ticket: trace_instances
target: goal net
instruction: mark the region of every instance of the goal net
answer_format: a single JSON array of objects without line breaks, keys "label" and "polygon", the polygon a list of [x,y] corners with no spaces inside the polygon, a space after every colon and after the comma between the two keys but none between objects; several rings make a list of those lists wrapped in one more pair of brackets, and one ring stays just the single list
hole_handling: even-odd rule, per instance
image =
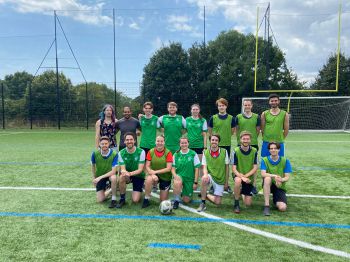
[{"label": "goal net", "polygon": [[[280,97],[280,108],[288,111],[290,118],[290,129],[293,130],[327,131],[350,131],[350,96],[337,96],[333,97]],[[243,111],[243,103],[244,99],[251,99],[253,102],[253,107],[252,112],[260,114],[269,108],[268,97],[255,97],[249,98],[247,97],[242,99],[242,113]]]}]

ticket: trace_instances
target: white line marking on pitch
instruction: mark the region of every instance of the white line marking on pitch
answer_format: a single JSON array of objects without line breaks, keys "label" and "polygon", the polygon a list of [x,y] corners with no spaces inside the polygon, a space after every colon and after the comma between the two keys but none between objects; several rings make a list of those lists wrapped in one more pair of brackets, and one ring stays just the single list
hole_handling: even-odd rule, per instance
[{"label": "white line marking on pitch", "polygon": [[[290,238],[285,237],[275,234],[260,230],[250,227],[233,222],[225,221],[224,218],[218,217],[205,212],[198,212],[197,210],[187,206],[180,204],[179,207],[185,210],[208,218],[215,219],[222,223],[238,229],[252,233],[258,235],[273,239],[283,242],[298,246],[300,247],[334,255],[347,258],[350,258],[350,254],[346,252],[315,245],[302,241],[297,240]],[[159,198],[159,194],[152,193],[152,196]],[[224,221],[220,221],[221,219]]]},{"label": "white line marking on pitch", "polygon": [[[9,186],[1,187],[0,185],[0,190],[34,190],[53,191],[95,191],[95,188],[76,188],[46,187],[17,187]],[[336,196],[316,195],[312,195],[292,194],[288,194],[286,195],[291,197],[308,198],[316,198],[335,199],[350,199],[350,196]],[[195,193],[199,193],[201,191],[195,191]],[[172,192],[172,190],[169,191]]]}]

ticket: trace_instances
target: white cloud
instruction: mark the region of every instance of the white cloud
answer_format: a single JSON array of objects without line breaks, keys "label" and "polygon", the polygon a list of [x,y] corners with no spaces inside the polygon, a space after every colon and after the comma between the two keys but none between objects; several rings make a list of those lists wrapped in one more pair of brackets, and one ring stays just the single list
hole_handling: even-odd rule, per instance
[{"label": "white cloud", "polygon": [[92,5],[81,4],[79,0],[49,0],[51,1],[43,0],[0,0],[0,4],[10,4],[17,12],[26,13],[39,13],[47,15],[52,15],[53,10],[58,10],[57,13],[59,16],[63,16],[70,17],[75,20],[81,22],[88,24],[99,25],[104,25],[112,23],[112,18],[108,16],[102,14],[102,8],[105,3],[102,2]]},{"label": "white cloud", "polygon": [[199,31],[198,26],[195,26],[195,27],[190,24],[192,19],[190,17],[183,15],[170,15],[167,17],[168,29],[173,32],[179,31],[177,32],[183,32],[188,33],[189,36],[196,38],[201,37],[202,35]]},{"label": "white cloud", "polygon": [[133,22],[129,24],[129,27],[136,30],[140,30],[140,28],[138,24],[134,21]]}]

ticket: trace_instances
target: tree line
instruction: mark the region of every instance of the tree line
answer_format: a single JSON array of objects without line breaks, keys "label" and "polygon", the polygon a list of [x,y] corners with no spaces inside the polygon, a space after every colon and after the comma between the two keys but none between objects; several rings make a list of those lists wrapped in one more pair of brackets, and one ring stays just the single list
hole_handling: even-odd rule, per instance
[{"label": "tree line", "polygon": [[[189,114],[189,108],[194,103],[201,104],[201,114],[207,117],[216,112],[215,102],[218,97],[225,97],[230,103],[228,110],[232,115],[240,112],[241,104],[241,98],[245,96],[266,96],[266,94],[254,94],[255,36],[251,34],[244,34],[231,30],[219,34],[217,38],[207,43],[195,43],[187,50],[183,48],[181,43],[170,43],[156,51],[145,66],[143,72],[140,96],[134,99],[129,98],[121,92],[117,90],[117,113],[120,118],[123,105],[131,105],[135,112],[140,112],[143,102],[152,101],[155,105],[155,114],[162,114],[166,113],[166,105],[170,100],[179,103],[179,112],[185,115]],[[72,126],[85,126],[86,119],[91,126],[96,120],[100,111],[105,103],[114,104],[114,91],[103,84],[92,82],[87,83],[87,94],[85,84],[74,85],[63,73],[59,73],[59,99],[60,111],[58,106],[55,71],[46,71],[36,77],[26,72],[18,72],[5,76],[1,81],[4,87],[4,99],[6,118],[9,125],[25,125],[30,118],[36,125],[42,126],[51,125],[57,120],[59,110],[62,122]],[[335,89],[337,55],[332,54],[320,70],[313,84],[307,87],[287,65],[284,53],[270,41],[259,39],[257,79],[257,85],[260,90],[285,89]],[[316,95],[350,95],[350,58],[341,53],[339,72],[339,93],[324,93]],[[287,92],[280,95],[288,95]]]}]

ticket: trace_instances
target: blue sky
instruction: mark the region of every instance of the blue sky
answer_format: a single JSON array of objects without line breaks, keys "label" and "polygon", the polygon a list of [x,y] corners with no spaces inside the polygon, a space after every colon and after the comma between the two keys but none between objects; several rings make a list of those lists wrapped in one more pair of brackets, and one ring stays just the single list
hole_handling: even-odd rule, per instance
[{"label": "blue sky", "polygon": [[[267,2],[223,0],[127,0],[118,1],[66,0],[0,0],[0,78],[18,71],[25,71],[34,74],[54,38],[54,25],[53,10],[58,10],[57,14],[60,20],[87,81],[95,81],[113,87],[113,42],[112,9],[115,8],[116,16],[116,54],[117,88],[132,97],[137,95],[144,65],[148,63],[150,57],[157,49],[171,41],[181,42],[185,48],[203,40],[203,6],[206,5],[206,39],[210,41],[216,37],[218,33],[225,30],[234,29],[244,33],[254,33],[256,22],[256,5],[262,13],[266,8]],[[336,52],[338,23],[338,1],[320,0],[273,0],[271,4],[271,23],[278,46],[286,53],[287,65],[293,69],[301,79],[311,82],[330,54]],[[341,48],[344,53],[349,55],[350,39],[350,0],[343,0]],[[58,26],[58,45],[59,67],[77,67],[61,31]],[[84,81],[78,70],[61,69],[76,84]],[[55,66],[53,47],[43,65],[49,67]],[[263,35],[263,29],[258,34]]]}]

